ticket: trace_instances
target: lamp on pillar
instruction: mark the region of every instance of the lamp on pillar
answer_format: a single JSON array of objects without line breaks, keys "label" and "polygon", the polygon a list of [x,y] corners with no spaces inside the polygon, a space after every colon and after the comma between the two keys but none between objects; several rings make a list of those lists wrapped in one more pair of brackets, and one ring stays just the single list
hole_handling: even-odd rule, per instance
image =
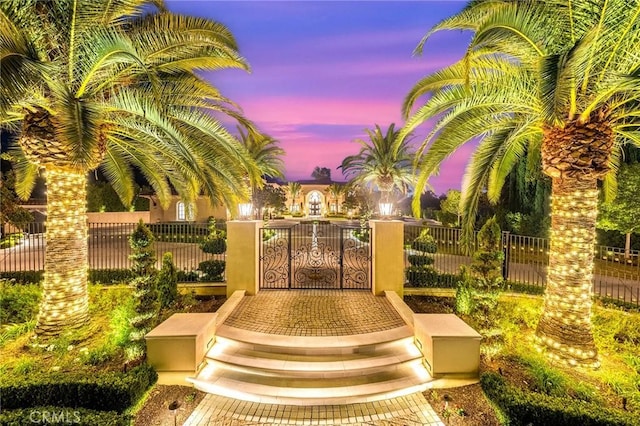
[{"label": "lamp on pillar", "polygon": [[379,210],[380,216],[384,218],[388,218],[391,216],[393,209],[393,203],[389,202],[380,202],[379,205]]},{"label": "lamp on pillar", "polygon": [[251,217],[253,208],[252,203],[241,203],[238,205],[239,215],[239,219],[242,220],[249,220]]}]

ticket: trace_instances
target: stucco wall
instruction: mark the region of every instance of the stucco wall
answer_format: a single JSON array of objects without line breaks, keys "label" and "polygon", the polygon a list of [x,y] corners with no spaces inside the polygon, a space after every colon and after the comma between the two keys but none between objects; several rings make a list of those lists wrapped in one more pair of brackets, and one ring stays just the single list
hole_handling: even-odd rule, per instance
[{"label": "stucco wall", "polygon": [[[195,216],[191,221],[200,222],[205,222],[212,216],[217,219],[228,219],[228,213],[226,207],[222,206],[211,207],[208,197],[200,197],[196,202],[195,211]],[[167,222],[178,221],[178,212],[177,205],[179,201],[179,198],[174,196],[171,201],[167,209],[163,210],[157,200],[152,198],[150,204],[150,222]]]},{"label": "stucco wall", "polygon": [[143,212],[93,212],[87,213],[88,223],[136,223],[142,220],[145,224],[150,222],[150,211],[145,211]]}]

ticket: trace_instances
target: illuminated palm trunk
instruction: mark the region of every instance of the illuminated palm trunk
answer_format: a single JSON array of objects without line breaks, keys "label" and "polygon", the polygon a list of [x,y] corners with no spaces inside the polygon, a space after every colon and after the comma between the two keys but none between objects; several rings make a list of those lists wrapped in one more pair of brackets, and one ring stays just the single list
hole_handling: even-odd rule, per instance
[{"label": "illuminated palm trunk", "polygon": [[86,203],[86,173],[67,168],[63,169],[48,165],[45,169],[47,185],[47,209],[45,267],[43,289],[43,298],[37,320],[36,333],[42,335],[58,335],[63,329],[82,326],[88,320],[88,298],[87,289],[88,255]]},{"label": "illuminated palm trunk", "polygon": [[596,179],[565,179],[555,178],[553,182],[552,190],[550,244],[549,262],[543,314],[538,325],[537,334],[538,339],[547,349],[549,355],[558,360],[574,365],[597,366],[597,353],[591,329],[591,316],[593,273],[593,251],[595,243],[598,194]]},{"label": "illuminated palm trunk", "polygon": [[551,226],[549,262],[543,312],[536,333],[538,340],[547,350],[548,356],[571,365],[594,367],[599,365],[591,327],[591,315],[593,275],[594,267],[593,263],[596,235],[595,227],[597,214],[598,194],[597,182],[610,171],[609,159],[613,148],[613,133],[605,111],[598,111],[586,122],[576,120],[565,123],[563,127],[552,127],[545,129],[541,153],[543,172],[552,178]]}]

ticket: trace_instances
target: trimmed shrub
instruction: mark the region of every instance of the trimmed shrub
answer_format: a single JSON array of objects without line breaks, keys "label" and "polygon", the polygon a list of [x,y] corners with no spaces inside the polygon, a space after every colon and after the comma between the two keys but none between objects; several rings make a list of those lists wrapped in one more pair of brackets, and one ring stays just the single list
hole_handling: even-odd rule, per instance
[{"label": "trimmed shrub", "polygon": [[623,411],[602,407],[602,405],[564,397],[557,397],[531,392],[526,392],[508,384],[502,376],[493,372],[482,373],[480,380],[482,388],[488,398],[500,408],[509,420],[511,425],[570,425],[593,426],[626,426],[637,425],[637,416]]},{"label": "trimmed shrub", "polygon": [[0,324],[15,323],[22,323],[34,319],[38,311],[38,306],[41,295],[41,288],[37,285],[16,285],[15,281],[1,280],[0,285],[2,297],[0,297]]},{"label": "trimmed shrub", "polygon": [[134,287],[137,301],[135,308],[136,315],[131,320],[131,324],[134,329],[131,334],[131,340],[139,350],[144,350],[145,346],[144,335],[150,331],[155,324],[159,306],[157,289],[156,288],[156,277],[157,271],[155,267],[156,257],[155,259],[154,240],[153,235],[141,220],[134,231],[129,238],[129,243],[132,249],[133,253],[130,257],[133,262],[132,270],[136,277],[130,284]]},{"label": "trimmed shrub", "polygon": [[0,424],[6,425],[23,426],[33,426],[34,423],[46,424],[50,423],[84,425],[82,426],[130,426],[132,418],[130,415],[111,411],[99,411],[80,408],[70,408],[48,406],[44,407],[32,407],[27,409],[9,410],[4,410],[0,415]]},{"label": "trimmed shrub", "polygon": [[165,308],[171,305],[177,298],[178,293],[177,284],[178,276],[176,268],[173,262],[173,257],[172,253],[168,252],[163,254],[162,267],[157,278],[157,288],[159,295],[160,307]]},{"label": "trimmed shrub", "polygon": [[214,218],[210,218],[208,224],[209,234],[205,237],[204,241],[200,244],[200,248],[206,253],[213,254],[223,254],[226,250],[226,231],[217,229],[216,225],[216,221]]},{"label": "trimmed shrub", "polygon": [[427,266],[431,265],[435,262],[434,261],[433,257],[428,255],[422,254],[412,254],[408,255],[408,260],[412,266]]},{"label": "trimmed shrub", "polygon": [[437,253],[437,244],[434,238],[429,232],[429,228],[425,228],[420,232],[419,236],[414,239],[411,244],[411,248],[417,251],[428,253]]},{"label": "trimmed shrub", "polygon": [[199,263],[199,268],[205,275],[204,280],[209,281],[222,281],[225,268],[226,262],[222,260],[208,260]]},{"label": "trimmed shrub", "polygon": [[406,269],[407,279],[410,286],[415,287],[437,287],[437,285],[433,285],[437,282],[437,277],[438,273],[431,267],[427,266],[412,266]]},{"label": "trimmed shrub", "polygon": [[3,397],[3,410],[22,409],[31,407],[48,406],[79,408],[85,408],[95,410],[122,412],[130,407],[140,399],[149,387],[157,381],[157,375],[151,366],[144,364],[134,368],[127,373],[110,372],[79,377],[65,373],[35,374],[26,378],[21,378],[14,383],[3,382],[0,386],[0,393]]}]

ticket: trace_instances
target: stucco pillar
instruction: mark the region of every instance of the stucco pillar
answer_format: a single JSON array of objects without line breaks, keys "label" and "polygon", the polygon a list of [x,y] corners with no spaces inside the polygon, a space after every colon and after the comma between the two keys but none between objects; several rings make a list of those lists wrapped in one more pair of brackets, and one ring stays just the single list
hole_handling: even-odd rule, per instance
[{"label": "stucco pillar", "polygon": [[403,245],[404,223],[400,221],[386,220],[371,220],[369,223],[372,230],[372,290],[375,295],[382,295],[386,291],[393,291],[403,298],[404,280],[404,258]]},{"label": "stucco pillar", "polygon": [[244,221],[235,220],[227,222],[227,246],[226,267],[227,297],[229,297],[236,291],[241,290],[245,290],[247,295],[254,295],[258,292],[259,280],[259,244],[260,238],[259,231],[263,221],[255,220]]}]

